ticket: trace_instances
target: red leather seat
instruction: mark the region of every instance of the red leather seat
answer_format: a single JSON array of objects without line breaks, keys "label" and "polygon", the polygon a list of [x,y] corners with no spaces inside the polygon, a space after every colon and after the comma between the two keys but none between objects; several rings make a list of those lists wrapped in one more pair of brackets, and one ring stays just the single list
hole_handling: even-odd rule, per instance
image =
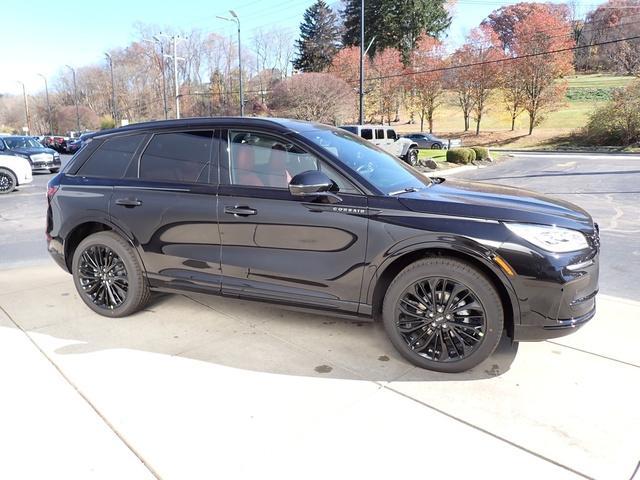
[{"label": "red leather seat", "polygon": [[266,181],[268,186],[282,188],[287,188],[292,177],[287,170],[286,161],[287,153],[285,148],[279,144],[275,144],[271,149],[270,157],[268,167],[268,171]]},{"label": "red leather seat", "polygon": [[255,172],[255,155],[252,146],[245,144],[234,144],[232,148],[235,150],[235,159],[233,167],[234,171],[234,183],[239,185],[258,186],[264,186],[264,182],[260,178]]}]

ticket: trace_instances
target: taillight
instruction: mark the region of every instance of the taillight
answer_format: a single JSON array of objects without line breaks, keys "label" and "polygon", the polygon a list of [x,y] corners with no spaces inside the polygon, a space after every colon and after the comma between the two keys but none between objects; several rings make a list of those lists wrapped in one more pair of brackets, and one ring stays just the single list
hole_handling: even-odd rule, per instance
[{"label": "taillight", "polygon": [[47,198],[48,202],[52,202],[51,201],[58,190],[59,188],[59,186],[55,185],[57,186],[48,186],[47,191]]}]

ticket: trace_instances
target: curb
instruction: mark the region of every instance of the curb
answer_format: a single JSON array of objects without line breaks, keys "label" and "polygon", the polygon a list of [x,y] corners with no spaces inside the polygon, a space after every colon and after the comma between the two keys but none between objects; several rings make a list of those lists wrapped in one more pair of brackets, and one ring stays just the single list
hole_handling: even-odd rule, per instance
[{"label": "curb", "polygon": [[519,153],[531,155],[559,154],[595,156],[604,155],[638,156],[640,155],[640,152],[619,152],[611,151],[567,150],[522,150],[491,148],[491,151],[503,153]]},{"label": "curb", "polygon": [[463,166],[440,170],[438,169],[426,172],[420,172],[424,175],[429,176],[445,176],[460,173],[465,171],[481,169],[487,167],[487,165],[465,165]]}]

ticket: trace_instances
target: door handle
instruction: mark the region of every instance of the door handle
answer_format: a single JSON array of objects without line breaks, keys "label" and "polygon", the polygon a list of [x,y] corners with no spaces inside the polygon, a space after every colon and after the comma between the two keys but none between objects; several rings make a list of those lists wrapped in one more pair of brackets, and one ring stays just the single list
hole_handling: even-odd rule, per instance
[{"label": "door handle", "polygon": [[236,216],[248,216],[257,214],[257,210],[246,206],[224,206],[224,212],[228,214],[232,214]]},{"label": "door handle", "polygon": [[129,208],[133,208],[139,206],[141,206],[143,202],[137,199],[134,199],[122,198],[115,201],[116,205],[120,205]]}]

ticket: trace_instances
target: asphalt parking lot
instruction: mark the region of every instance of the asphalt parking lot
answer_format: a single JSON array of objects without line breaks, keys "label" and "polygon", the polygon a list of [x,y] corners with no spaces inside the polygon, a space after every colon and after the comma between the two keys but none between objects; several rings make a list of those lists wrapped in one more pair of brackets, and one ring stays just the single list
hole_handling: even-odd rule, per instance
[{"label": "asphalt parking lot", "polygon": [[0,399],[0,478],[163,478],[387,478],[422,475],[479,478],[568,478],[631,479],[640,459],[640,351],[637,347],[640,323],[640,158],[627,156],[520,155],[484,169],[461,172],[458,177],[505,183],[559,196],[585,207],[602,226],[601,292],[597,317],[577,333],[557,340],[513,346],[505,340],[489,360],[465,374],[446,375],[413,368],[396,353],[379,325],[290,312],[256,303],[201,296],[157,296],[146,310],[127,319],[109,320],[91,313],[76,295],[71,279],[46,257],[43,236],[46,175],[37,175],[34,185],[0,200],[0,377],[3,393]]}]

